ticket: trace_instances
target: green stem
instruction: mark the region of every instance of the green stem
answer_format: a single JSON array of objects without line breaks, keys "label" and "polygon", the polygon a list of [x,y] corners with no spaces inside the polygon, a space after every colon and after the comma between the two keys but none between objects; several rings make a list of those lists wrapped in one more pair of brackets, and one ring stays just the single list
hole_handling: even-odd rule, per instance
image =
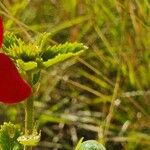
[{"label": "green stem", "polygon": [[32,134],[33,126],[33,100],[31,96],[26,102],[25,107],[25,134],[28,135],[28,134]]},{"label": "green stem", "polygon": [[[32,95],[26,100],[25,105],[25,135],[29,135],[32,134],[33,130],[34,116],[34,104],[33,95]],[[32,79],[32,73],[29,73],[28,76],[28,83],[32,84],[31,83]],[[24,150],[32,150],[32,147],[30,146],[24,146]]]},{"label": "green stem", "polygon": [[[28,135],[32,134],[33,130],[34,115],[34,107],[33,103],[34,103],[32,96],[26,101],[25,106],[25,134]],[[24,150],[32,150],[32,147],[28,147],[26,146],[25,145]]]}]

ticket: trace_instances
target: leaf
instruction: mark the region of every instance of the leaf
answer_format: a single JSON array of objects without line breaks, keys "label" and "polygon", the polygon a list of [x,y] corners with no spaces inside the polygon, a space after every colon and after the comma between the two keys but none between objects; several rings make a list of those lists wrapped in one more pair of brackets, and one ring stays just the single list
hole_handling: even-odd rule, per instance
[{"label": "leaf", "polygon": [[19,59],[18,58],[17,63],[21,69],[23,69],[25,71],[33,70],[33,69],[37,68],[37,63],[33,61],[25,62],[23,60]]},{"label": "leaf", "polygon": [[15,45],[18,46],[20,45],[20,43],[24,44],[24,42],[20,39],[15,36],[15,34],[8,32],[6,32],[4,36],[3,50],[7,52],[8,52],[12,49],[8,49]]},{"label": "leaf", "polygon": [[41,50],[38,45],[37,46],[35,42],[26,44],[24,41],[17,37],[12,33],[7,32],[5,35],[3,47],[4,52],[5,52],[11,57],[15,59],[21,59],[25,62],[34,61],[38,58],[41,51]]},{"label": "leaf", "polygon": [[20,145],[18,141],[17,140],[17,139],[21,134],[21,133],[17,126],[9,122],[10,123],[6,123],[6,121],[2,126],[1,124],[0,133],[0,150],[23,150],[23,148],[21,144]]},{"label": "leaf", "polygon": [[82,43],[78,43],[76,42],[72,43],[66,42],[66,43],[47,47],[47,42],[46,44],[48,37],[52,34],[48,33],[45,33],[40,35],[39,38],[32,43],[30,43],[26,44],[25,42],[18,38],[13,34],[11,33],[7,33],[5,37],[4,44],[3,48],[6,53],[14,60],[16,60],[17,64],[19,67],[19,69],[21,69],[24,71],[29,71],[35,69],[35,68],[40,69],[41,64],[43,64],[44,67],[48,67],[54,65],[59,62],[61,62],[69,58],[80,54],[84,50],[88,48]]},{"label": "leaf", "polygon": [[79,150],[79,148],[84,138],[82,137],[77,144],[75,148],[75,150]]},{"label": "leaf", "polygon": [[60,54],[53,58],[54,59],[49,59],[48,61],[44,62],[43,63],[43,64],[46,68],[51,66],[59,62],[61,62],[69,58],[79,54],[80,52],[76,53],[75,54],[73,53]]},{"label": "leaf", "polygon": [[41,57],[42,57],[43,61],[46,61],[52,58],[53,58],[58,55],[61,54],[73,53],[73,54],[77,53],[79,54],[78,52],[82,51],[88,48],[81,43],[76,43],[78,42],[72,43],[65,42],[67,43],[57,45],[50,47],[46,48],[48,49],[44,51]]}]

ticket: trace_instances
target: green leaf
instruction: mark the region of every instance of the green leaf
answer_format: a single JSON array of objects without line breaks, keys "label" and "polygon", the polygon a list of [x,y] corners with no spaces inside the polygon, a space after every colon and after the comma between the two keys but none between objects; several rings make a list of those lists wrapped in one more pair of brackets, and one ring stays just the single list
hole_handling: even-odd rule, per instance
[{"label": "green leaf", "polygon": [[90,140],[86,141],[82,143],[81,143],[80,147],[76,150],[106,150],[104,146],[98,142],[94,140]]},{"label": "green leaf", "polygon": [[15,45],[18,46],[19,46],[21,42],[23,45],[24,42],[20,39],[15,36],[15,34],[8,32],[6,32],[4,37],[3,48],[4,51],[8,52],[12,49],[8,49]]},{"label": "green leaf", "polygon": [[49,61],[43,62],[44,67],[46,67],[46,68],[51,66],[55,64],[63,61],[69,58],[79,54],[80,52],[76,53],[75,54],[73,53],[59,54],[55,57],[52,59],[47,60]]},{"label": "green leaf", "polygon": [[17,59],[22,59],[24,62],[35,61],[39,55],[41,51],[41,50],[38,45],[37,46],[35,42],[26,44],[24,41],[17,37],[12,33],[9,33],[9,32],[5,34],[4,42],[3,47],[4,53],[5,51],[8,55],[16,60]]},{"label": "green leaf", "polygon": [[21,144],[17,141],[17,139],[21,134],[21,133],[17,126],[9,122],[10,123],[6,123],[6,121],[2,126],[1,124],[0,131],[0,150],[23,150],[23,148]]},{"label": "green leaf", "polygon": [[46,47],[48,43],[46,43],[48,38],[51,34],[49,33],[45,33],[40,35],[38,39],[31,43],[26,44],[26,43],[19,38],[18,38],[12,33],[7,33],[5,37],[3,48],[6,53],[16,62],[19,67],[20,70],[23,71],[29,71],[35,69],[43,69],[41,68],[40,67],[42,63],[44,67],[48,67],[56,64],[57,63],[61,62],[69,58],[80,54],[84,50],[88,48],[82,43],[78,43],[76,42],[72,43],[66,42],[67,43],[51,46]]},{"label": "green leaf", "polygon": [[19,66],[19,68],[23,69],[25,71],[33,70],[33,69],[37,68],[37,63],[33,61],[25,62],[23,60],[19,59],[18,58],[17,63]]},{"label": "green leaf", "polygon": [[84,50],[88,48],[81,43],[76,43],[78,42],[72,43],[70,43],[66,42],[65,44],[61,44],[50,47],[48,47],[48,49],[44,51],[41,57],[42,57],[43,61],[48,61],[48,60],[53,58],[60,54],[65,54],[70,53],[74,54],[79,52]]},{"label": "green leaf", "polygon": [[82,137],[77,144],[75,148],[75,150],[78,150],[84,138]]}]

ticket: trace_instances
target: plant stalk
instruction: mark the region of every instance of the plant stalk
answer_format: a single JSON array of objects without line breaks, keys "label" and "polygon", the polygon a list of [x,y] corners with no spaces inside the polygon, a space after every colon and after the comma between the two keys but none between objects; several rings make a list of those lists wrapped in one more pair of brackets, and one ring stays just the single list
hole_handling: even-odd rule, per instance
[{"label": "plant stalk", "polygon": [[[31,135],[33,131],[34,116],[34,107],[33,92],[32,94],[25,102],[25,135]],[[32,84],[30,83],[32,83],[32,74],[31,71],[28,75],[28,83]],[[30,146],[24,146],[24,150],[32,150],[32,147]]]},{"label": "plant stalk", "polygon": [[[34,101],[32,95],[25,103],[25,134],[28,135],[32,134],[33,130],[34,115],[34,104],[33,106]],[[32,147],[26,146],[25,145],[24,150],[32,150]]]}]

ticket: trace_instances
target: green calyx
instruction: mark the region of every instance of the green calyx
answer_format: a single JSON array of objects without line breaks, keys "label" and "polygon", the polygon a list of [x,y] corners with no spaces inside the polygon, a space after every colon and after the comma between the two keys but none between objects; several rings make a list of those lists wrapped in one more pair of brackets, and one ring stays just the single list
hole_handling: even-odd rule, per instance
[{"label": "green calyx", "polygon": [[20,136],[17,140],[18,140],[18,142],[25,146],[36,146],[39,142],[41,137],[41,133],[38,134],[37,132],[34,132],[30,135],[24,135]]}]

